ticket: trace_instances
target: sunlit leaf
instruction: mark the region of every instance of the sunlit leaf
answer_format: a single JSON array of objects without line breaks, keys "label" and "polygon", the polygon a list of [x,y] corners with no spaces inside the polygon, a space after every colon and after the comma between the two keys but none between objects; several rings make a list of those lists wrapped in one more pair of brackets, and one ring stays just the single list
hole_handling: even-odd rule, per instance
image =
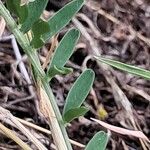
[{"label": "sunlit leaf", "polygon": [[85,149],[86,150],[105,150],[106,148],[106,146],[108,142],[109,137],[108,137],[107,133],[106,133],[102,131],[99,132],[94,135],[94,136],[87,145]]},{"label": "sunlit leaf", "polygon": [[88,69],[84,71],[78,78],[75,82],[71,89],[70,90],[66,99],[66,101],[63,112],[63,115],[68,111],[71,109],[78,108],[81,106],[88,94],[92,86],[94,79],[95,76],[93,71],[90,69]]},{"label": "sunlit leaf", "polygon": [[123,71],[125,71],[138,76],[145,78],[149,80],[150,80],[150,71],[137,67],[123,63],[122,63],[118,61],[113,60],[106,58],[98,57],[94,57],[97,59],[102,62],[114,67]]},{"label": "sunlit leaf", "polygon": [[54,35],[60,31],[63,27],[67,25],[74,15],[79,11],[82,6],[84,2],[84,0],[72,0],[71,2],[66,5],[61,9],[53,16],[48,20],[48,21],[50,28],[50,32],[46,33],[43,37],[44,42],[45,41],[49,39]]},{"label": "sunlit leaf", "polygon": [[72,120],[81,116],[85,115],[86,112],[90,110],[89,109],[85,107],[80,107],[78,108],[74,108],[69,110],[65,113],[63,117],[64,121],[68,123],[72,121]]}]

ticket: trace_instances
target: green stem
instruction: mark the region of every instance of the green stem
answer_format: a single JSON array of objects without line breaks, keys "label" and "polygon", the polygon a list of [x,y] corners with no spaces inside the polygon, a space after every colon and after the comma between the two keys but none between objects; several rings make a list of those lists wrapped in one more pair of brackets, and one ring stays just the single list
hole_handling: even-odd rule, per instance
[{"label": "green stem", "polygon": [[[38,74],[38,78],[42,81],[42,86],[43,86],[45,91],[48,96],[54,112],[57,120],[58,125],[60,129],[61,133],[53,133],[54,132],[52,129],[53,128],[55,128],[55,123],[53,126],[53,122],[50,122],[52,128],[50,129],[52,130],[52,135],[55,142],[56,146],[58,150],[72,150],[71,144],[70,144],[68,136],[66,131],[65,126],[63,122],[62,117],[61,115],[55,99],[55,98],[49,85],[45,79],[45,73],[42,68],[38,57],[36,51],[30,44],[26,37],[24,35],[19,29],[16,23],[12,17],[11,16],[9,12],[3,4],[1,0],[0,3],[0,14],[5,20],[9,28],[16,38],[18,42],[22,48],[29,58],[31,63],[35,70]],[[61,148],[58,144],[58,143],[63,142],[64,140],[64,147],[66,147],[65,149]],[[58,139],[57,137],[62,137],[62,139]],[[60,134],[60,136],[55,136],[58,134]]]}]

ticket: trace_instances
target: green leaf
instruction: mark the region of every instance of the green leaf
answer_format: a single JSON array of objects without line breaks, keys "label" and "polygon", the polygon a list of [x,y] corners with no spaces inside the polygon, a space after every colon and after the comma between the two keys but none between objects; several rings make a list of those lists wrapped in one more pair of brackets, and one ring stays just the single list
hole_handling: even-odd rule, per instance
[{"label": "green leaf", "polygon": [[68,31],[60,42],[58,46],[55,51],[54,55],[50,64],[49,68],[55,65],[56,66],[60,68],[64,66],[72,54],[75,46],[79,38],[80,34],[78,30],[77,29],[73,29],[69,31]]},{"label": "green leaf", "polygon": [[43,36],[43,40],[45,41],[49,39],[54,35],[60,31],[64,26],[66,26],[73,17],[80,9],[82,6],[84,2],[84,0],[74,0],[72,1],[66,5],[61,9],[52,17],[50,18],[48,22],[50,27],[50,29],[51,31],[47,33]]},{"label": "green leaf", "polygon": [[21,28],[21,30],[25,33],[30,30],[33,24],[37,21],[38,21],[48,2],[48,0],[36,0],[34,1],[29,3],[28,6],[28,16],[26,20],[23,24]]},{"label": "green leaf", "polygon": [[[61,72],[65,72],[67,71],[65,67],[64,69],[64,66],[72,54],[75,46],[78,40],[80,35],[79,31],[75,29],[70,29],[72,30],[68,31],[60,42],[57,48],[56,49],[51,62],[48,68],[47,73],[47,78],[48,78],[52,79],[50,78],[54,77],[54,73],[56,75],[55,73],[57,73],[61,70]],[[59,71],[58,70],[59,68]]]},{"label": "green leaf", "polygon": [[68,111],[71,109],[79,108],[82,104],[87,96],[92,86],[94,79],[95,75],[93,71],[90,69],[88,69],[84,71],[78,78],[75,82],[71,89],[70,90],[68,96],[67,95],[66,101],[63,112],[63,115]]},{"label": "green leaf", "polygon": [[25,5],[21,6],[21,0],[6,0],[6,4],[8,9],[9,9],[9,11],[15,14],[19,19],[19,23],[22,24],[26,19],[28,15],[28,10],[27,5]]},{"label": "green leaf", "polygon": [[107,142],[108,144],[108,139],[109,139],[107,134],[105,132],[101,131],[97,133],[94,135],[94,136],[87,145],[85,149],[86,150],[105,150],[106,148]]},{"label": "green leaf", "polygon": [[69,110],[65,113],[63,117],[64,121],[68,123],[72,121],[72,120],[81,116],[84,116],[85,113],[89,111],[89,109],[85,107],[80,107],[78,108],[74,108]]},{"label": "green leaf", "polygon": [[100,57],[94,57],[97,59],[102,62],[114,67],[123,71],[125,71],[138,76],[145,78],[149,80],[150,80],[150,71],[137,67],[133,66],[123,63],[121,63],[121,62],[109,59]]},{"label": "green leaf", "polygon": [[44,21],[41,19],[40,19],[34,23],[31,30],[32,30],[33,36],[33,40],[32,38],[31,45],[35,48],[39,48],[43,46],[44,44],[44,42],[41,38],[41,37],[44,33],[49,32],[50,29],[48,23]]},{"label": "green leaf", "polygon": [[56,75],[65,75],[71,73],[73,71],[72,68],[69,68],[65,67],[59,68],[54,65],[54,66],[50,68],[47,74],[48,74],[47,77],[48,82],[49,81]]}]

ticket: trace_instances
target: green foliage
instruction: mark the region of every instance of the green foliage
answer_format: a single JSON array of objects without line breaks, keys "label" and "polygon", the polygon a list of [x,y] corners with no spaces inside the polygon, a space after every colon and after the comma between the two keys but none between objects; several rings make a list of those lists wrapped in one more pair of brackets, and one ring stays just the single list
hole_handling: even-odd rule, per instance
[{"label": "green foliage", "polygon": [[50,30],[48,23],[44,21],[41,19],[38,20],[38,21],[34,23],[31,30],[32,30],[33,38],[31,42],[31,44],[34,48],[38,48],[44,45],[45,42],[41,39],[41,36],[45,33],[49,32]]},{"label": "green foliage", "polygon": [[108,142],[109,137],[108,136],[105,132],[101,131],[97,133],[94,135],[94,136],[87,145],[85,149],[86,150],[105,150],[106,148],[106,146]]},{"label": "green foliage", "polygon": [[31,45],[35,48],[39,48],[43,46],[45,42],[44,40],[43,42],[42,35],[44,35],[46,33],[50,32],[50,28],[49,24],[45,21],[43,21],[40,17],[48,2],[48,0],[35,0],[29,3],[22,6],[21,5],[21,0],[6,0],[6,3],[9,10],[13,13],[19,18],[19,22],[21,26],[21,31],[25,33],[26,33],[30,30],[32,31],[32,35],[33,35],[31,42]]},{"label": "green foliage", "polygon": [[67,121],[67,123],[72,121],[72,120],[81,116],[84,116],[87,111],[88,113],[89,109],[87,108],[82,106],[80,107],[70,109],[64,114],[63,118],[66,123]]},{"label": "green foliage", "polygon": [[[70,115],[69,112],[74,112],[74,119],[75,117],[75,110],[78,110],[77,108],[80,108],[80,107],[84,101],[88,94],[90,90],[93,83],[94,79],[95,76],[93,71],[90,69],[88,69],[84,71],[75,82],[71,89],[70,90],[66,99],[66,101],[63,111],[63,117],[65,121],[69,120],[67,118],[65,117]],[[81,109],[80,112],[80,114],[81,114],[85,112],[85,110]],[[79,116],[79,113],[76,111],[76,115]],[[82,112],[81,112],[82,110],[84,111]],[[69,117],[71,118],[71,116]],[[70,118],[69,121],[70,120],[71,120]]]},{"label": "green foliage", "polygon": [[60,31],[63,27],[67,25],[74,15],[79,11],[82,6],[84,2],[84,0],[74,0],[69,3],[61,9],[46,22],[41,20],[40,17],[48,2],[48,0],[35,0],[29,3],[22,6],[20,5],[21,0],[6,0],[7,6],[12,13],[16,14],[19,19],[19,23],[21,24],[21,31],[25,33],[27,33],[30,29],[32,32],[33,38],[31,42],[31,45],[35,48],[39,48],[43,46],[46,40],[50,39],[51,37]]},{"label": "green foliage", "polygon": [[50,79],[56,75],[57,74],[66,74],[71,72],[72,70],[72,69],[64,67],[64,66],[72,54],[75,46],[79,38],[80,34],[78,30],[74,29],[73,29],[69,31],[68,31],[60,42],[57,48],[56,49],[50,64],[48,68],[47,75],[48,78]]},{"label": "green foliage", "polygon": [[26,19],[28,16],[28,10],[27,5],[21,6],[20,5],[21,0],[6,0],[6,4],[8,9],[9,9],[9,11],[13,13],[19,18],[19,22],[22,24]]},{"label": "green foliage", "polygon": [[133,66],[123,63],[121,63],[121,62],[109,59],[100,57],[94,57],[97,59],[102,62],[114,67],[123,71],[125,71],[130,73],[144,78],[150,80],[150,71],[137,67]]},{"label": "green foliage", "polygon": [[[28,7],[28,16],[24,23],[22,25],[21,30],[25,33],[31,29],[33,24],[38,21],[40,17],[43,12],[43,11],[45,8],[48,2],[48,0],[33,0],[35,1],[31,2],[27,5]],[[14,1],[16,0],[11,0]]]},{"label": "green foliage", "polygon": [[50,68],[46,77],[49,82],[55,75],[65,75],[71,73],[73,71],[72,68],[63,67],[59,68],[54,65],[54,66]]},{"label": "green foliage", "polygon": [[50,38],[54,35],[58,33],[63,27],[67,25],[74,15],[80,10],[84,3],[84,0],[72,0],[71,2],[66,5],[61,9],[53,16],[48,20],[48,21],[50,28],[51,31],[47,33],[43,36],[43,40],[45,41]]}]

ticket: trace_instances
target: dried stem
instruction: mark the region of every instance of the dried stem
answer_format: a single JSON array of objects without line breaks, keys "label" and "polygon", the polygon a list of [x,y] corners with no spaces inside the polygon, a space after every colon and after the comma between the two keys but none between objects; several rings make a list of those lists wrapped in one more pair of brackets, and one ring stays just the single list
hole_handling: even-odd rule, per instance
[{"label": "dried stem", "polygon": [[15,141],[23,150],[32,150],[30,147],[19,138],[14,134],[16,133],[14,133],[9,129],[0,123],[0,129],[2,132],[4,134],[8,137]]}]

